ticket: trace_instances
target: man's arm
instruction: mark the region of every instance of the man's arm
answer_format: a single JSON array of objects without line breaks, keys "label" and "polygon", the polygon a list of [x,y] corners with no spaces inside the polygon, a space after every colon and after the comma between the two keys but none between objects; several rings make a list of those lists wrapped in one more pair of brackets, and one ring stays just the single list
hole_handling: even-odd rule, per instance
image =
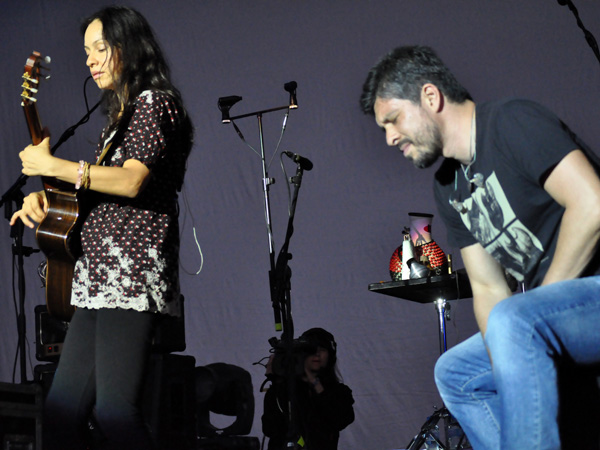
[{"label": "man's arm", "polygon": [[[563,280],[576,278],[581,274],[595,253],[600,236],[600,180],[591,164],[581,150],[574,150],[562,159],[552,171],[544,183],[544,188],[558,204],[566,209],[561,220],[556,250],[542,284],[548,284]],[[476,319],[481,331],[485,334],[488,316],[495,304],[511,295],[502,267],[483,248],[480,244],[475,244],[460,250],[472,287]]]},{"label": "man's arm", "polygon": [[493,307],[499,302],[512,295],[502,267],[479,243],[461,249],[461,254],[470,282],[473,294],[473,301],[475,316],[481,332],[485,335],[488,317]]},{"label": "man's arm", "polygon": [[594,254],[600,237],[600,181],[594,169],[582,151],[574,150],[564,157],[552,171],[544,183],[544,188],[565,210],[561,221],[556,250],[550,266],[543,281],[544,285],[563,280],[576,278],[582,273]]}]

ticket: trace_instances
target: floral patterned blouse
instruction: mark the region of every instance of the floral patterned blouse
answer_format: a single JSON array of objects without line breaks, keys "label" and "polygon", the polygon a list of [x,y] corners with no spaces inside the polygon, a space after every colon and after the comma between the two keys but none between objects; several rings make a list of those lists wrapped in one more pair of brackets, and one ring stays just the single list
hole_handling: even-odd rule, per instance
[{"label": "floral patterned blouse", "polygon": [[[105,308],[120,308],[180,315],[178,260],[179,248],[178,197],[177,193],[183,181],[186,157],[191,143],[181,135],[181,113],[169,95],[156,91],[143,91],[135,101],[135,109],[127,129],[115,148],[110,150],[103,165],[122,166],[127,159],[137,159],[151,170],[151,179],[135,199],[98,194],[100,200],[84,222],[81,235],[83,255],[78,260],[75,267],[71,303],[78,307],[94,309]],[[104,129],[95,157],[100,155],[104,146],[111,138]]]}]

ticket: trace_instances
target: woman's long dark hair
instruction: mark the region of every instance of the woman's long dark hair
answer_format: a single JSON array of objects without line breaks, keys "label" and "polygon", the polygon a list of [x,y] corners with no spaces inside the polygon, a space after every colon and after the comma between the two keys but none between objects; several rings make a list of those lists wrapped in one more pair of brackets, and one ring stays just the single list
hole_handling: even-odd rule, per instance
[{"label": "woman's long dark hair", "polygon": [[112,50],[111,57],[117,57],[116,63],[119,70],[119,77],[115,81],[114,90],[105,90],[103,94],[103,101],[107,114],[110,128],[115,129],[119,127],[121,121],[126,122],[133,112],[135,98],[145,90],[151,89],[163,92],[171,96],[174,100],[179,109],[185,124],[189,124],[190,142],[192,130],[180,93],[170,80],[170,70],[152,29],[145,18],[136,10],[122,6],[111,6],[102,9],[85,19],[81,26],[82,35],[94,20],[99,20],[102,24],[104,38]]}]

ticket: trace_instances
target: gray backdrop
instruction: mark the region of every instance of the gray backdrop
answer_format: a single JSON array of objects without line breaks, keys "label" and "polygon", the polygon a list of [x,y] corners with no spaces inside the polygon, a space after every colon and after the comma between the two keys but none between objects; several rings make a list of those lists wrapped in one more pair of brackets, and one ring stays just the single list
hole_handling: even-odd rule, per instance
[{"label": "gray backdrop", "polygon": [[[244,99],[231,110],[234,115],[285,105],[288,99],[282,84],[295,79],[300,109],[291,112],[280,149],[305,155],[315,167],[304,175],[297,206],[291,251],[293,317],[297,334],[317,325],[332,331],[339,344],[339,369],[355,396],[356,422],[342,433],[340,448],[389,449],[405,446],[440,401],[431,376],[439,349],[435,308],[370,292],[367,284],[389,279],[388,262],[408,223],[408,211],[436,213],[430,187],[434,169],[419,171],[386,145],[381,131],[359,111],[358,99],[366,73],[381,55],[399,44],[433,45],[478,102],[508,95],[536,99],[554,110],[594,148],[599,139],[599,65],[570,11],[553,0],[474,0],[186,1],[132,0],[129,4],[139,9],[154,27],[169,58],[176,84],[180,87],[197,129],[182,201],[182,287],[186,298],[187,354],[195,356],[199,365],[222,361],[242,366],[252,374],[256,397],[255,436],[261,436],[262,394],[258,392],[265,370],[253,363],[268,355],[268,338],[275,336],[268,281],[269,251],[264,215],[260,159],[239,138],[231,126],[221,125],[217,98],[237,94]],[[78,21],[104,4],[90,0],[64,1],[32,0],[27,3],[3,0],[0,18],[0,147],[0,191],[5,192],[20,173],[18,151],[27,144],[28,136],[20,106],[20,78],[27,55],[34,49],[52,57],[52,78],[39,94],[39,110],[55,138],[85,113],[82,85],[88,73]],[[5,220],[0,223],[0,338],[0,381],[20,380],[13,368],[17,343],[10,230]],[[35,364],[33,307],[45,301],[35,269],[43,257],[39,253],[25,260],[28,357],[28,379]],[[270,192],[275,251],[281,247],[287,222],[287,193],[277,154],[268,171],[276,181]],[[89,158],[103,121],[98,114],[59,152],[67,158]],[[448,345],[454,345],[475,331],[469,299],[453,302]],[[283,111],[263,116],[267,159],[273,154],[280,133]],[[596,0],[575,1],[585,25],[596,35],[600,34],[600,9]],[[460,267],[459,249],[447,247],[444,225],[434,217],[433,236]],[[250,145],[259,149],[257,119],[249,118],[237,122]],[[24,192],[40,188],[39,180],[31,178]],[[25,244],[36,246],[32,231],[26,230]],[[90,102],[98,98],[96,86],[89,86]],[[203,271],[195,276],[202,260],[193,233],[203,254]],[[292,174],[296,167],[286,159],[286,167]]]}]

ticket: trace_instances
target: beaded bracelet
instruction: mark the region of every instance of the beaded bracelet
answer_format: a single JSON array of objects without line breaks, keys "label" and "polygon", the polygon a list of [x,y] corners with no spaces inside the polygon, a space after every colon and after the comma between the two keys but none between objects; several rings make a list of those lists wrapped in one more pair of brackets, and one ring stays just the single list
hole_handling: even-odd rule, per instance
[{"label": "beaded bracelet", "polygon": [[90,172],[91,164],[87,162],[86,161],[85,166],[83,171],[82,182],[81,187],[87,190],[89,187],[91,182],[90,177]]},{"label": "beaded bracelet", "polygon": [[85,165],[85,161],[80,159],[79,163],[79,167],[77,173],[78,173],[78,177],[75,185],[75,189],[78,190],[81,188],[84,171]]}]

